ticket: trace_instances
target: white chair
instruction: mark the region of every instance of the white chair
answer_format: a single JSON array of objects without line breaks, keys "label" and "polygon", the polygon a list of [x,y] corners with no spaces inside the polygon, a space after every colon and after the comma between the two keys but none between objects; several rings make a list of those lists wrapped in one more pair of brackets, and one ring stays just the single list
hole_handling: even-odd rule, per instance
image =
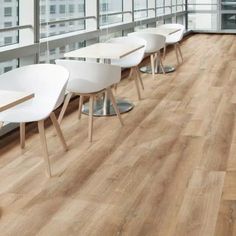
[{"label": "white chair", "polygon": [[37,121],[38,123],[38,127],[47,173],[51,177],[51,170],[44,126],[44,121],[50,116],[51,119],[64,149],[67,150],[67,146],[53,110],[57,108],[63,102],[66,87],[69,76],[68,70],[58,65],[42,64],[36,64],[22,67],[15,69],[0,76],[0,89],[6,90],[30,92],[34,93],[34,98],[5,111],[0,113],[0,121],[3,122],[20,123],[20,138],[21,148],[25,148],[25,123]]},{"label": "white chair", "polygon": [[144,89],[143,81],[142,80],[139,69],[138,65],[140,64],[143,59],[145,51],[146,45],[146,41],[143,39],[136,37],[128,36],[130,37],[120,37],[111,39],[106,42],[111,43],[131,44],[134,45],[145,45],[142,48],[130,54],[119,60],[113,60],[112,59],[111,64],[116,65],[118,65],[123,68],[130,68],[130,70],[129,79],[135,72],[136,76],[134,78],[135,84],[137,91],[138,95],[138,99],[141,99],[141,96],[139,86],[139,81],[143,89]]},{"label": "white chair", "polygon": [[165,59],[166,51],[166,47],[169,45],[174,45],[175,49],[176,56],[178,64],[180,64],[179,56],[179,54],[183,63],[183,58],[180,46],[180,42],[182,39],[184,34],[185,28],[183,25],[179,24],[166,24],[160,27],[171,29],[181,29],[175,33],[171,34],[166,37],[166,44],[164,50],[164,57]]},{"label": "white chair", "polygon": [[156,61],[157,62],[158,60],[163,73],[165,74],[165,72],[162,60],[160,53],[160,50],[165,47],[165,43],[166,39],[165,36],[151,33],[147,32],[132,32],[134,33],[130,33],[129,36],[134,36],[139,37],[145,40],[146,42],[145,54],[150,54],[150,58],[152,71],[153,78],[155,74]]},{"label": "white chair", "polygon": [[92,142],[93,119],[93,115],[94,101],[95,96],[101,93],[107,92],[108,97],[110,98],[116,113],[119,119],[121,124],[123,125],[122,119],[114,97],[111,88],[111,86],[119,82],[121,78],[121,67],[112,65],[98,63],[94,63],[74,60],[56,60],[56,64],[60,65],[66,68],[70,72],[69,83],[68,81],[67,91],[69,92],[66,97],[65,101],[58,119],[59,123],[61,123],[65,112],[71,98],[74,93],[80,95],[79,109],[79,113],[78,117],[81,118],[81,113],[83,102],[84,96],[89,96],[90,99],[89,104],[89,132],[88,130],[89,141]]}]

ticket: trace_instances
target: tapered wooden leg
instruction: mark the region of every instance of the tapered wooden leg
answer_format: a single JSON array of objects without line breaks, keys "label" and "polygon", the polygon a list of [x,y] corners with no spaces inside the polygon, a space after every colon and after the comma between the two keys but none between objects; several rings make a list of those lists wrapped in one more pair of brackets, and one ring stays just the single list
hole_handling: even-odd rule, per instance
[{"label": "tapered wooden leg", "polygon": [[180,45],[181,44],[177,43],[177,47],[182,61],[183,63],[183,57]]},{"label": "tapered wooden leg", "polygon": [[151,65],[152,73],[153,79],[155,75],[155,67],[154,56],[152,53],[150,56]]},{"label": "tapered wooden leg", "polygon": [[139,86],[138,77],[136,76],[134,80],[137,92],[138,96],[138,99],[141,100],[141,95]]},{"label": "tapered wooden leg", "polygon": [[158,67],[158,62],[159,64],[158,57],[157,52],[156,54],[155,52],[154,61],[154,68],[157,69]]},{"label": "tapered wooden leg", "polygon": [[144,86],[142,78],[138,67],[135,67],[135,70],[139,81],[141,85],[143,90],[144,90]]},{"label": "tapered wooden leg", "polygon": [[25,123],[20,123],[20,145],[23,150],[25,147]]},{"label": "tapered wooden leg", "polygon": [[130,68],[130,70],[128,78],[130,80],[132,78],[133,72],[133,68]]},{"label": "tapered wooden leg", "polygon": [[138,76],[136,72],[136,76],[134,77],[134,81],[135,85],[138,95],[138,100],[141,100],[141,96],[139,86]]},{"label": "tapered wooden leg", "polygon": [[165,59],[166,55],[166,46],[167,48],[166,44],[164,47],[163,54],[163,59]]},{"label": "tapered wooden leg", "polygon": [[66,97],[62,108],[58,119],[59,124],[61,124],[63,118],[66,110],[68,106],[70,100],[73,94],[74,93],[68,93]]},{"label": "tapered wooden leg", "polygon": [[78,115],[78,119],[81,119],[82,108],[83,104],[83,95],[80,95],[79,102]]},{"label": "tapered wooden leg", "polygon": [[163,64],[160,52],[159,51],[158,56],[159,64],[163,74],[165,74],[165,70]]},{"label": "tapered wooden leg", "polygon": [[59,124],[57,120],[54,112],[53,111],[50,115],[51,120],[55,129],[60,140],[62,144],[65,151],[69,150],[68,149],[68,148],[63,135]]},{"label": "tapered wooden leg", "polygon": [[40,120],[42,121],[38,121],[38,127],[40,138],[41,143],[43,152],[43,155],[45,163],[46,170],[46,174],[50,177],[52,176],[51,173],[51,169],[50,164],[48,151],[46,139],[45,132],[44,124],[44,120]]},{"label": "tapered wooden leg", "polygon": [[107,88],[108,95],[110,98],[115,111],[118,118],[121,124],[122,125],[123,125],[123,121],[121,116],[120,113],[119,109],[116,103],[116,101],[111,89],[109,88]]},{"label": "tapered wooden leg", "polygon": [[175,44],[174,48],[175,46],[175,51],[178,64],[179,65],[180,64],[178,52],[177,48],[177,44]]},{"label": "tapered wooden leg", "polygon": [[88,131],[89,141],[92,142],[93,130],[93,112],[94,108],[93,110],[94,106],[94,95],[92,95],[90,96],[89,105],[89,129]]},{"label": "tapered wooden leg", "polygon": [[118,84],[114,84],[113,86],[115,93],[117,92]]}]

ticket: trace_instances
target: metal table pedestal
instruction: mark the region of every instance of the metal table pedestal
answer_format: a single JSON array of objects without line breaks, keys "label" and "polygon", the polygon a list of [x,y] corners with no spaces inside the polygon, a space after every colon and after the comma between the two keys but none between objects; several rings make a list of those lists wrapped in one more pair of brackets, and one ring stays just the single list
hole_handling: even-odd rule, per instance
[{"label": "metal table pedestal", "polygon": [[[114,109],[110,100],[106,98],[106,95],[104,95],[103,98],[100,98],[95,101],[94,106],[94,110],[93,115],[98,117],[105,116],[115,116],[116,114],[116,113]],[[128,112],[134,108],[134,104],[128,101],[121,99],[117,98],[119,99],[116,99],[116,103],[118,107],[121,114],[124,113]],[[88,102],[83,105],[82,111],[84,114],[88,114],[89,112],[89,102]]]},{"label": "metal table pedestal", "polygon": [[[145,67],[141,67],[140,70],[143,74],[144,73],[152,74],[152,71],[151,66],[143,66]],[[175,71],[175,68],[172,66],[164,66],[165,73],[171,73]],[[159,66],[155,68],[155,74],[163,74],[162,70],[161,70],[160,66]]]}]

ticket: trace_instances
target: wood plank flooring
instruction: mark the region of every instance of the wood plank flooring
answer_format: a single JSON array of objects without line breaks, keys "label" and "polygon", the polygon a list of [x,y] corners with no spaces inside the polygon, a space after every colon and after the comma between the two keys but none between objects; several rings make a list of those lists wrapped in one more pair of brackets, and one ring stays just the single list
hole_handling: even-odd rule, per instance
[{"label": "wood plank flooring", "polygon": [[[43,161],[37,131],[33,125],[27,126],[26,147],[24,151],[20,150],[18,132],[14,132],[0,140],[0,236],[24,235],[61,236],[73,235],[90,236],[94,235],[101,236],[119,235],[136,236],[230,236],[236,235],[236,64],[236,35],[217,35],[197,34],[189,37],[182,44],[184,62],[174,73],[165,75],[156,75],[154,80],[151,75],[143,75],[145,89],[142,93],[142,100],[138,101],[134,82],[126,79],[119,84],[116,96],[128,99],[135,103],[135,108],[129,113],[122,115],[125,125],[121,127],[116,117],[95,118],[94,127],[94,140],[91,145],[87,138],[88,117],[83,115],[80,122],[77,118],[78,99],[72,102],[62,124],[62,128],[70,150],[65,154],[51,125],[48,125],[47,134],[53,175],[51,179],[45,178]],[[170,50],[165,60],[165,64],[177,64],[174,51]]]}]

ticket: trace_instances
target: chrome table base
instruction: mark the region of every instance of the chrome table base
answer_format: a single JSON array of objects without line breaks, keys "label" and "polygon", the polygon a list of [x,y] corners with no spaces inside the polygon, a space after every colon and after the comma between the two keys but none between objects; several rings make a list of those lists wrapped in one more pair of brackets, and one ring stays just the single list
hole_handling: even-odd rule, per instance
[{"label": "chrome table base", "polygon": [[[94,106],[94,110],[93,115],[98,117],[105,116],[115,116],[116,114],[111,102],[108,100],[105,104],[103,98],[99,98],[95,101]],[[134,108],[134,104],[128,101],[120,99],[116,99],[116,102],[121,114],[124,113],[128,112]],[[88,114],[89,112],[89,102],[88,102],[83,105],[82,111],[84,114]]]},{"label": "chrome table base", "polygon": [[[145,67],[141,67],[140,70],[143,74],[144,73],[152,74],[152,71],[151,66],[143,66]],[[165,73],[171,73],[175,71],[175,68],[171,66],[164,66]],[[159,66],[155,68],[155,74],[163,74],[162,70],[161,70],[160,66]]]}]

